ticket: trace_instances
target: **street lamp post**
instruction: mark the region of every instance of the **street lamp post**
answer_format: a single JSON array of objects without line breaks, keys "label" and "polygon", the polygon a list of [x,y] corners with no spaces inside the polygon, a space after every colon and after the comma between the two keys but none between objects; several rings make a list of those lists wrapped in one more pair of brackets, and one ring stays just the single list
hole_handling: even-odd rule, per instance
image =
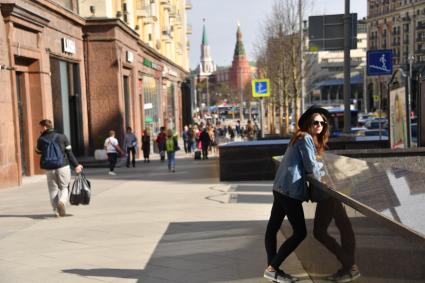
[{"label": "street lamp post", "polygon": [[414,59],[414,55],[410,55],[408,59],[409,65],[408,85],[408,90],[407,113],[407,133],[409,138],[408,139],[408,146],[410,149],[412,141],[411,122],[411,113],[412,109],[411,104],[411,98],[412,94],[411,87],[412,71]]},{"label": "street lamp post", "polygon": [[304,46],[303,19],[303,13],[302,0],[299,0],[299,19],[300,39],[300,72],[301,86],[300,101],[301,115],[304,111],[305,106],[304,103],[305,90],[304,73]]},{"label": "street lamp post", "polygon": [[350,13],[350,0],[345,0],[344,26],[344,127],[343,132],[347,134],[351,132],[351,111],[350,106],[351,92],[350,63],[350,47],[351,35],[350,24],[351,20]]},{"label": "street lamp post", "polygon": [[242,80],[242,69],[240,68],[238,69],[239,73],[239,80],[240,96],[240,119],[242,125],[244,120],[243,109],[243,97]]},{"label": "street lamp post", "polygon": [[207,99],[206,103],[207,107],[207,113],[209,116],[210,112],[210,101],[209,86],[209,76],[207,76],[206,81],[206,90],[207,94],[206,92],[207,96],[206,99]]}]

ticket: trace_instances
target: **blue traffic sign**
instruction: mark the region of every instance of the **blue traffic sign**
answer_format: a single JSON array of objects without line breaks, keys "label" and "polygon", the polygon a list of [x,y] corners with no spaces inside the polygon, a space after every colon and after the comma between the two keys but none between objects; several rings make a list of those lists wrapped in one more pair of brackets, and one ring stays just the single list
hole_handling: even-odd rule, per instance
[{"label": "blue traffic sign", "polygon": [[367,75],[370,76],[374,76],[391,75],[393,70],[392,57],[392,50],[371,50],[367,52]]},{"label": "blue traffic sign", "polygon": [[266,97],[270,96],[270,81],[267,79],[261,79],[257,80],[252,80],[252,91],[253,97]]}]

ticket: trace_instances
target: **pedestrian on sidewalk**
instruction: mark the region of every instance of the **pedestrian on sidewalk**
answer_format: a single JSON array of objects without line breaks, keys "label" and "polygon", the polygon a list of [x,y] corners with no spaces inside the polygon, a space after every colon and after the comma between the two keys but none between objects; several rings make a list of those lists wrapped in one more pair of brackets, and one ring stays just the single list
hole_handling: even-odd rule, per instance
[{"label": "pedestrian on sidewalk", "polygon": [[144,163],[148,163],[150,162],[149,158],[150,152],[150,134],[148,129],[146,129],[143,131],[142,142],[142,147],[144,158]]},{"label": "pedestrian on sidewalk", "polygon": [[160,156],[161,161],[163,162],[165,159],[165,142],[167,137],[166,136],[165,131],[165,127],[160,127],[160,132],[157,137],[156,140]]},{"label": "pedestrian on sidewalk", "polygon": [[104,146],[105,148],[107,153],[109,164],[109,175],[115,176],[116,174],[114,171],[117,161],[118,157],[118,153],[119,153],[125,157],[125,153],[119,145],[118,141],[115,137],[115,131],[110,129],[109,133],[109,137],[105,139]]},{"label": "pedestrian on sidewalk", "polygon": [[[292,282],[294,278],[280,269],[281,264],[297,247],[305,238],[307,234],[302,202],[309,200],[309,195],[307,186],[306,175],[310,174],[319,180],[323,173],[323,164],[318,161],[316,156],[322,154],[325,148],[329,135],[327,120],[329,113],[326,109],[313,105],[300,118],[298,122],[299,128],[292,138],[286,151],[276,174],[273,186],[273,191],[274,199],[270,217],[265,236],[265,245],[267,254],[268,266],[264,273],[264,277],[272,281],[281,282]],[[277,249],[277,234],[286,215],[293,229],[293,234]]]},{"label": "pedestrian on sidewalk", "polygon": [[204,127],[201,132],[199,138],[201,144],[202,154],[202,159],[208,159],[208,151],[211,144],[211,139],[206,127]]},{"label": "pedestrian on sidewalk", "polygon": [[195,134],[194,127],[191,125],[189,125],[188,134],[188,153],[190,153],[195,151],[195,145],[196,143],[195,138]]},{"label": "pedestrian on sidewalk", "polygon": [[131,162],[133,167],[135,167],[136,163],[135,158],[136,158],[137,144],[137,138],[132,131],[132,127],[127,127],[126,132],[124,139],[124,144],[125,152],[127,153],[127,157],[126,166],[128,169],[130,166],[130,153],[131,155]]},{"label": "pedestrian on sidewalk", "polygon": [[186,124],[184,127],[183,133],[182,131],[182,136],[184,147],[185,154],[186,153],[190,153],[189,144],[189,128]]},{"label": "pedestrian on sidewalk", "polygon": [[71,179],[71,173],[70,164],[73,166],[76,173],[82,172],[83,166],[78,162],[73,153],[70,142],[66,136],[53,130],[53,124],[51,120],[45,119],[39,122],[41,130],[41,134],[37,141],[37,145],[35,150],[37,154],[41,154],[40,165],[41,168],[46,170],[47,181],[51,204],[55,215],[58,216],[65,216],[66,212],[65,207],[68,201],[69,192],[68,190]]},{"label": "pedestrian on sidewalk", "polygon": [[166,152],[167,152],[168,166],[168,170],[174,172],[175,172],[175,166],[176,162],[175,157],[175,152],[179,149],[178,144],[177,137],[173,135],[173,131],[169,128],[167,131],[167,136],[165,144]]}]

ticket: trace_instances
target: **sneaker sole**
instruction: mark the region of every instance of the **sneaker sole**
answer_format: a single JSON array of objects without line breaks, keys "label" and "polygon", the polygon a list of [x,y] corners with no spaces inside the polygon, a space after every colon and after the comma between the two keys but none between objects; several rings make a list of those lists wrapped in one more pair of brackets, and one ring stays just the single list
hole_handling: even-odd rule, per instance
[{"label": "sneaker sole", "polygon": [[57,207],[59,216],[63,217],[64,216],[66,215],[65,205],[61,202],[58,202],[58,203]]},{"label": "sneaker sole", "polygon": [[263,277],[273,282],[284,283],[291,283],[295,281],[291,280],[283,280],[285,281],[280,280],[280,281],[276,279],[273,277],[269,276],[265,274],[264,273]]},{"label": "sneaker sole", "polygon": [[339,280],[335,280],[335,282],[340,283],[346,283],[351,282],[355,280],[361,276],[360,272],[359,274],[357,274],[354,276],[353,276],[350,278]]}]

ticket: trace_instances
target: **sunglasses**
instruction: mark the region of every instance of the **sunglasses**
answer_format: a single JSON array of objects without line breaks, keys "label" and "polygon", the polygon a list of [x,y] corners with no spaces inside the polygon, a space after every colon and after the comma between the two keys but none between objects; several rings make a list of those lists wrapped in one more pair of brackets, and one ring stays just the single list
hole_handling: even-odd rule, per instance
[{"label": "sunglasses", "polygon": [[318,126],[321,125],[323,127],[328,124],[327,123],[326,121],[320,121],[314,120],[313,123],[314,126]]}]

